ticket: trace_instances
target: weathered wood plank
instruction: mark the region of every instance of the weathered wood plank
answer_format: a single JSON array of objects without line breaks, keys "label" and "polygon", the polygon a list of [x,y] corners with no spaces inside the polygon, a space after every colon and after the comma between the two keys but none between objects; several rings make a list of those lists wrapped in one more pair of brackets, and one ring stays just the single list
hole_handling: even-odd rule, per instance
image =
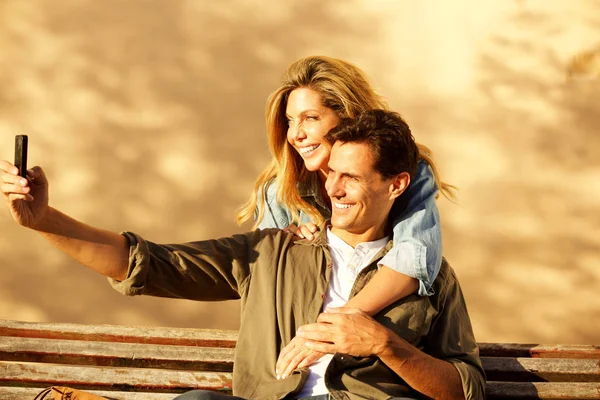
[{"label": "weathered wood plank", "polygon": [[[58,323],[44,323],[0,320],[0,336],[7,336],[47,338],[78,340],[165,344],[213,347],[226,347],[233,348],[237,339],[237,331],[180,328],[160,327],[135,327],[111,325],[93,325]],[[600,359],[600,345],[551,345],[504,343],[484,343],[479,343],[481,355],[489,357],[523,357],[546,358],[585,358]]]},{"label": "weathered wood plank", "polygon": [[528,357],[537,358],[563,358],[586,359],[600,359],[600,345],[551,345],[529,344],[507,343],[489,343],[479,343],[480,355],[487,357],[519,357],[524,358]]},{"label": "weathered wood plank", "polygon": [[179,328],[153,327],[139,327],[104,325],[92,325],[57,323],[38,323],[4,320],[0,320],[0,336],[40,338],[114,342],[160,344],[172,345],[234,348],[237,337],[237,331]]},{"label": "weathered wood plank", "polygon": [[576,400],[600,400],[600,383],[557,383],[535,382],[487,382],[487,399],[502,400],[540,399],[545,400],[569,399]]},{"label": "weathered wood plank", "polygon": [[517,358],[501,357],[482,357],[481,359],[488,381],[529,382],[600,382],[600,360],[576,359]]},{"label": "weathered wood plank", "polygon": [[205,372],[123,368],[86,366],[70,366],[47,364],[0,362],[0,386],[38,387],[59,386],[65,386],[90,390],[107,390],[161,392],[179,392],[188,390],[199,389],[222,391],[230,391],[232,374],[227,372]]},{"label": "weathered wood plank", "polygon": [[[115,391],[107,391],[87,390],[90,392],[99,395],[108,399],[121,400],[171,400],[178,394],[172,393],[129,392]],[[31,400],[43,390],[43,388],[2,387],[0,385],[0,400]]]},{"label": "weathered wood plank", "polygon": [[14,321],[0,321],[0,335],[25,337],[56,338],[79,340],[123,342],[132,343],[154,343],[199,346],[234,347],[237,333],[233,331],[175,328],[149,327],[129,327],[123,326],[101,325],[60,324],[48,323],[34,323]]},{"label": "weathered wood plank", "polygon": [[50,339],[40,339],[9,337],[5,337],[0,340],[0,360],[11,361],[53,363],[140,368],[158,368],[199,371],[222,371],[229,372],[233,371],[234,349],[225,348],[159,345],[151,344],[116,343]]}]

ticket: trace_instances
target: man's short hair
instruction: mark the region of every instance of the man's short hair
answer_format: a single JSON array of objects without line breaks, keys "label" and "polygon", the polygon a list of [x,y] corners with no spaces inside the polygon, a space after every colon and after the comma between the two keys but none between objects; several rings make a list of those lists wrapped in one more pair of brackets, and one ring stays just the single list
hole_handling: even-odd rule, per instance
[{"label": "man's short hair", "polygon": [[339,141],[346,143],[364,143],[369,146],[374,160],[374,169],[385,179],[393,177],[403,172],[409,173],[412,181],[417,169],[419,151],[408,125],[397,112],[378,110],[363,111],[356,119],[346,118],[342,119],[339,124],[326,135],[326,139],[332,143]]}]

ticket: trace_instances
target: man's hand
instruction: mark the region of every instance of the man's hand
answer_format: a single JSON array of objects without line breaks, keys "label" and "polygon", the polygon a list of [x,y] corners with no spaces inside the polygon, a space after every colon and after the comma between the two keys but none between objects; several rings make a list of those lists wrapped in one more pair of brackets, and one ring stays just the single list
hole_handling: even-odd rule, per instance
[{"label": "man's hand", "polygon": [[296,239],[303,239],[314,240],[314,234],[319,230],[317,226],[312,223],[308,223],[304,225],[297,226],[292,223],[288,227],[283,229],[283,231],[294,234]]},{"label": "man's hand", "polygon": [[324,353],[340,353],[360,357],[366,357],[374,355],[379,355],[385,350],[390,338],[390,331],[359,309],[342,307],[327,310],[327,312],[319,315],[316,323],[301,326],[298,330],[297,337],[308,341],[303,345],[312,350]]},{"label": "man's hand", "polygon": [[295,336],[290,342],[282,351],[279,356],[276,365],[276,369],[277,379],[284,379],[288,376],[297,368],[307,367],[323,356],[324,353],[312,350],[305,346],[306,340]]},{"label": "man's hand", "polygon": [[25,227],[34,228],[42,220],[48,209],[48,183],[43,170],[39,167],[35,167],[31,170],[27,170],[27,179],[21,177],[18,173],[18,168],[8,161],[0,160],[0,172],[2,175],[1,180],[2,184],[1,189],[3,194],[6,198],[11,215],[16,222]]}]

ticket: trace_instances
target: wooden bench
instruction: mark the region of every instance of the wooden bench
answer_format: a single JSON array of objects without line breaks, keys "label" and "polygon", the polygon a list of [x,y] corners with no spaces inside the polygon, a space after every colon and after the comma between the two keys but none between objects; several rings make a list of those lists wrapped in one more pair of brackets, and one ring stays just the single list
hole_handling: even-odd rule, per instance
[{"label": "wooden bench", "polygon": [[[145,327],[132,327],[18,322],[0,320],[0,399],[32,399],[44,388],[50,386],[67,386],[81,389],[114,399],[145,399],[154,400],[171,399],[178,393],[197,388],[230,393],[234,351],[237,335],[235,331]],[[480,343],[481,354],[488,380],[487,387],[488,399],[600,399],[600,346],[553,346],[545,345]]]}]

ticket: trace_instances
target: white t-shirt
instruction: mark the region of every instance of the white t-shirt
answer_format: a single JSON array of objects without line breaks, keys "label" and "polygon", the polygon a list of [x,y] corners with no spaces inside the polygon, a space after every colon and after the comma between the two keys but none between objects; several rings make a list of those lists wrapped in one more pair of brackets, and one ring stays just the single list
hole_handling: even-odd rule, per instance
[{"label": "white t-shirt", "polygon": [[[376,241],[361,243],[354,248],[327,229],[327,242],[332,258],[332,270],[329,285],[323,307],[323,311],[328,308],[342,307],[347,303],[355,281],[360,271],[369,265],[375,256],[389,241],[389,237],[384,238]],[[328,353],[309,367],[310,374],[303,388],[296,398],[328,394],[324,379],[326,369],[333,356]]]}]

